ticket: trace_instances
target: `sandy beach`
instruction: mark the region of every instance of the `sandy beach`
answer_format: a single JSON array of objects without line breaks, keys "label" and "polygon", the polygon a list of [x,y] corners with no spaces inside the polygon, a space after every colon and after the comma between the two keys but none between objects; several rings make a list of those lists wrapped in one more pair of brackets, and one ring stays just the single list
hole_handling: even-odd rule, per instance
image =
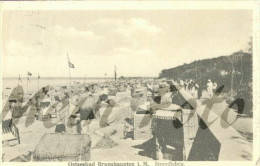
[{"label": "sandy beach", "polygon": [[[109,114],[107,118],[108,120],[109,126],[104,127],[100,127],[101,118],[96,118],[89,120],[83,120],[80,122],[82,127],[81,134],[86,134],[90,136],[91,140],[91,160],[94,161],[101,161],[99,160],[108,161],[127,160],[142,161],[155,160],[154,155],[156,150],[155,145],[153,141],[148,139],[140,140],[134,140],[132,136],[128,138],[124,138],[124,126],[127,118],[129,119],[133,118],[133,111],[131,107],[131,103],[132,99],[131,94],[129,89],[124,92],[119,92],[114,96],[110,96],[114,99],[116,106],[112,108],[112,113]],[[26,122],[27,116],[22,116],[19,121],[16,126],[19,130],[21,144],[16,144],[12,145],[9,141],[9,147],[7,144],[3,144],[4,161],[14,161],[27,160],[25,156],[27,155],[31,159],[35,149],[38,144],[42,136],[47,133],[55,133],[55,125],[50,128],[46,128],[43,121],[36,120],[28,126],[26,126]],[[249,118],[240,118],[231,126],[242,133],[252,133],[252,120]],[[107,133],[112,133],[108,138],[114,142],[108,142],[107,144],[101,145],[101,147],[96,147],[99,141],[105,138]],[[213,110],[223,110],[223,108],[227,106],[225,103],[215,104]],[[198,101],[202,101],[206,100],[207,96],[206,92],[203,93],[204,99],[198,99]],[[245,137],[252,148],[252,143],[251,138],[247,138]],[[102,112],[105,108],[101,106],[100,111]],[[214,113],[221,115],[221,112],[218,111]],[[237,115],[233,111],[233,115],[230,117]],[[115,143],[112,147],[109,146]],[[55,118],[52,120],[55,122]],[[110,154],[109,156],[105,154]],[[249,123],[246,125],[244,124]]]}]

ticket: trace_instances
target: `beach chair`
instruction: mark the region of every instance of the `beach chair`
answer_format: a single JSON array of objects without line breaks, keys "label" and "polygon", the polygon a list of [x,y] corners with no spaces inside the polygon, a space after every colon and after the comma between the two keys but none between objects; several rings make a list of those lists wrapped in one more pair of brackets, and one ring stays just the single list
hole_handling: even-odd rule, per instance
[{"label": "beach chair", "polygon": [[17,127],[11,123],[11,119],[10,119],[3,121],[2,126],[2,143],[7,142],[9,146],[9,142],[17,141],[17,144],[20,144],[20,140],[19,131]]}]

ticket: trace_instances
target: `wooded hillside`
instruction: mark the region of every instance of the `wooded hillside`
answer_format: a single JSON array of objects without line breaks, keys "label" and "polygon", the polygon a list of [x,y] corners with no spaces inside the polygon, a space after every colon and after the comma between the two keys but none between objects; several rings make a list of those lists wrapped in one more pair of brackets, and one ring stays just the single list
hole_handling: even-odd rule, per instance
[{"label": "wooded hillside", "polygon": [[195,61],[191,63],[178,66],[173,68],[162,70],[159,76],[161,78],[180,79],[187,80],[191,79],[196,80],[199,84],[205,88],[208,79],[210,79],[214,82],[217,82],[219,88],[222,84],[225,88],[221,91],[235,98],[241,96],[245,100],[247,104],[245,107],[249,107],[251,113],[252,107],[251,109],[252,103],[252,54],[247,53],[240,51],[233,54],[229,56],[223,56],[215,58]]}]

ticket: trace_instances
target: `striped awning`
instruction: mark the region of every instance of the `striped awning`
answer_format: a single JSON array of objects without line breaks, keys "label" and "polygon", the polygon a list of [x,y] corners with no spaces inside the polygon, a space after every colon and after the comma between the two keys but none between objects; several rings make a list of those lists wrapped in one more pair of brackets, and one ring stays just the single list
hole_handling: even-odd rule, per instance
[{"label": "striped awning", "polygon": [[181,111],[169,111],[161,110],[157,110],[155,114],[153,114],[152,118],[155,119],[161,119],[170,120],[174,120],[178,119],[181,120]]}]

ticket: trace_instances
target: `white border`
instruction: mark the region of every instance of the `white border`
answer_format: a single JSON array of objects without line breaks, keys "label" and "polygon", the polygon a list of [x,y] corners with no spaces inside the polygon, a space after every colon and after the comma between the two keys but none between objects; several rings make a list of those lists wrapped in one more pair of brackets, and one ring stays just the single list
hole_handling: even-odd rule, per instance
[{"label": "white border", "polygon": [[[190,1],[122,1],[54,1],[46,1],[28,2],[24,1],[18,2],[13,2],[0,2],[1,16],[2,18],[2,11],[7,10],[196,10],[201,9],[206,10],[223,9],[227,10],[246,9],[253,10],[253,55],[253,85],[254,117],[253,121],[254,135],[254,158],[252,162],[230,161],[226,161],[210,162],[206,161],[188,162],[183,162],[185,166],[196,166],[194,165],[205,166],[225,165],[248,166],[257,165],[256,162],[260,156],[259,152],[260,150],[260,141],[259,137],[260,129],[260,109],[259,105],[260,93],[260,77],[259,73],[260,69],[259,46],[259,32],[260,28],[259,23],[260,18],[259,1],[196,1],[198,2]],[[24,165],[45,165],[47,164],[43,162],[31,163],[9,163],[5,162],[0,164],[4,166],[7,165],[17,166]],[[68,162],[47,162],[48,165],[68,165]],[[147,162],[152,166],[154,165],[154,162]],[[0,39],[0,44],[2,43],[2,39]],[[2,67],[1,69],[1,78],[2,76]],[[0,152],[2,155],[2,150],[1,148]],[[1,57],[1,65],[2,63],[2,56]],[[2,55],[2,49],[0,53]],[[2,83],[1,79],[0,86]],[[2,25],[1,21],[0,25]],[[2,101],[1,96],[0,99]]]}]

